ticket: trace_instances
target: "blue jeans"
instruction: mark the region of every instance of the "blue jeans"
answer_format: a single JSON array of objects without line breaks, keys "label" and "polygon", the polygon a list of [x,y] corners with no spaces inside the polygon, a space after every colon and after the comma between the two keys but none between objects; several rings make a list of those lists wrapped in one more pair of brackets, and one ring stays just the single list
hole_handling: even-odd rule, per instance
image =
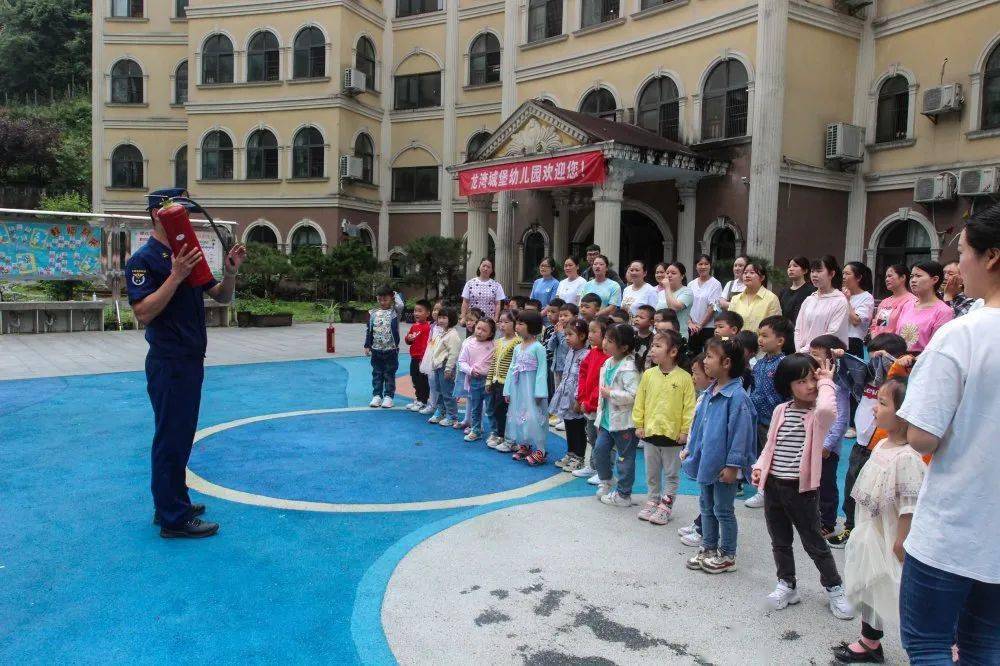
[{"label": "blue jeans", "polygon": [[600,427],[592,455],[599,478],[603,482],[612,480],[612,449],[617,451],[617,464],[618,484],[616,489],[621,496],[630,497],[635,477],[635,461],[638,439],[635,435],[634,429],[630,429],[612,432]]},{"label": "blue jeans", "polygon": [[396,375],[399,365],[399,349],[387,350],[379,350],[371,349],[371,356],[373,396],[394,398],[395,394],[396,382]]},{"label": "blue jeans", "polygon": [[457,403],[454,395],[454,376],[450,379],[445,376],[445,369],[442,367],[435,371],[437,387],[439,391],[439,402],[436,413],[453,420],[457,420]]},{"label": "blue jeans", "polygon": [[703,547],[708,550],[720,550],[723,554],[735,556],[737,545],[738,530],[734,507],[739,482],[727,483],[717,481],[710,484],[700,483],[700,508],[702,524]]},{"label": "blue jeans", "polygon": [[907,554],[904,561],[900,592],[900,612],[902,644],[914,666],[952,666],[951,646],[957,643],[961,665],[980,666],[1000,664],[1000,584],[989,584],[943,571],[923,563]]},{"label": "blue jeans", "polygon": [[472,429],[478,434],[489,433],[491,425],[489,418],[483,408],[487,393],[485,387],[485,377],[470,377],[470,383],[466,405],[467,415],[467,419]]}]

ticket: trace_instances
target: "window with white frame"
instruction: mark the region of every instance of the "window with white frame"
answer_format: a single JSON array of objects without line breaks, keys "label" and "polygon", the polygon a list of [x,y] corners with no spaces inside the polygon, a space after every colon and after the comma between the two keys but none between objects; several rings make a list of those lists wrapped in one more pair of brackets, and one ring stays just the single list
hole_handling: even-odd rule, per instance
[{"label": "window with white frame", "polygon": [[280,80],[280,49],[277,37],[271,32],[266,30],[257,33],[252,37],[248,45],[247,56],[247,81],[254,82],[276,81]]},{"label": "window with white frame", "polygon": [[293,52],[293,79],[314,78],[320,78],[325,76],[326,44],[322,31],[313,26],[302,29],[295,37]]},{"label": "window with white frame", "polygon": [[539,231],[529,231],[525,236],[523,242],[522,273],[521,282],[531,282],[539,276],[539,266],[545,256],[545,236]]},{"label": "window with white frame", "polygon": [[174,187],[184,189],[188,188],[188,154],[187,146],[182,146],[176,153],[174,159]]},{"label": "window with white frame", "polygon": [[186,13],[189,2],[189,0],[175,0],[175,18],[186,18]]},{"label": "window with white frame", "polygon": [[437,11],[441,9],[439,5],[440,0],[397,0],[397,16],[399,18]]},{"label": "window with white frame", "polygon": [[604,88],[598,88],[588,93],[584,98],[580,107],[580,112],[600,118],[612,121],[616,120],[616,113],[617,105],[613,94],[608,90]]},{"label": "window with white frame", "polygon": [[220,34],[210,36],[205,42],[202,54],[202,83],[207,85],[232,83],[234,79],[234,54],[232,42],[227,36]]},{"label": "window with white frame", "polygon": [[175,71],[174,82],[174,98],[175,104],[185,104],[188,100],[188,61],[186,60],[179,64]]},{"label": "window with white frame", "polygon": [[277,179],[279,170],[278,143],[273,133],[266,129],[258,129],[251,134],[247,141],[246,153],[247,167],[246,178],[260,180]]},{"label": "window with white frame", "polygon": [[356,49],[355,66],[358,70],[365,74],[365,86],[367,90],[376,91],[375,81],[376,73],[376,55],[374,46],[370,39],[366,37],[361,37],[358,41]]},{"label": "window with white frame", "polygon": [[395,92],[394,99],[395,109],[403,110],[441,106],[441,71],[426,73],[394,76]]},{"label": "window with white frame", "polygon": [[392,201],[398,202],[436,201],[438,197],[438,180],[439,168],[435,166],[420,166],[416,167],[396,167],[392,169]]},{"label": "window with white frame", "polygon": [[298,249],[304,247],[322,247],[323,243],[321,234],[317,228],[309,224],[304,224],[297,229],[292,236],[291,241],[291,247],[293,252]]},{"label": "window with white frame", "polygon": [[666,76],[662,76],[654,79],[646,85],[640,95],[636,111],[638,125],[665,138],[675,141],[679,140],[679,110],[680,102],[677,86],[671,78]]},{"label": "window with white frame", "polygon": [[982,95],[981,128],[985,130],[990,129],[1000,129],[1000,45],[996,45],[986,62],[982,82]]},{"label": "window with white frame", "polygon": [[123,104],[142,104],[144,100],[143,91],[143,74],[140,66],[133,60],[126,59],[118,61],[112,68],[111,75],[111,91],[110,98],[112,103]]},{"label": "window with white frame", "polygon": [[500,81],[500,71],[501,49],[500,43],[496,36],[491,33],[483,33],[474,40],[470,49],[469,62],[469,85],[482,85]]},{"label": "window with white frame", "polygon": [[620,0],[582,0],[582,4],[581,27],[584,28],[615,20],[620,16]]},{"label": "window with white frame", "polygon": [[111,16],[117,18],[143,18],[144,14],[143,7],[143,0],[111,0]]},{"label": "window with white frame", "polygon": [[251,229],[247,235],[247,243],[256,243],[269,246],[273,248],[277,248],[277,237],[273,229],[263,224],[259,224]]},{"label": "window with white frame", "polygon": [[746,136],[749,108],[749,92],[747,71],[742,63],[734,59],[727,59],[715,65],[706,80],[702,94],[702,140],[707,141]]},{"label": "window with white frame", "polygon": [[473,135],[468,142],[466,152],[466,157],[468,161],[474,160],[482,147],[489,139],[492,133],[484,131],[480,131]]},{"label": "window with white frame", "polygon": [[310,178],[320,178],[324,176],[324,162],[325,144],[321,133],[315,127],[304,127],[297,132],[293,140],[293,170],[292,177],[297,179]]},{"label": "window with white frame", "polygon": [[226,133],[220,130],[215,130],[207,134],[202,143],[202,164],[201,179],[206,180],[232,180],[234,176],[234,153],[232,141]]},{"label": "window with white frame", "polygon": [[374,179],[374,147],[371,138],[366,134],[362,133],[356,138],[354,148],[354,156],[362,160],[362,182],[372,184]]},{"label": "window with white frame", "polygon": [[144,187],[143,175],[144,167],[143,156],[136,146],[128,144],[116,147],[111,156],[111,187],[139,189]]},{"label": "window with white frame", "polygon": [[908,135],[909,109],[909,83],[905,76],[895,75],[886,79],[879,88],[876,110],[875,129],[875,143],[887,143],[906,139]]},{"label": "window with white frame", "polygon": [[562,34],[563,12],[563,0],[529,0],[528,11],[528,29],[527,42],[534,42],[557,36]]}]

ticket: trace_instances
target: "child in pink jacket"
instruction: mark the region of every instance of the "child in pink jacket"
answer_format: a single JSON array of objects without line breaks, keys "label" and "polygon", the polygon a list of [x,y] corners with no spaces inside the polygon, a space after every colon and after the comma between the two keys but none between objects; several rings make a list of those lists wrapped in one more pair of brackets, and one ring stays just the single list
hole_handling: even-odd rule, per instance
[{"label": "child in pink jacket", "polygon": [[777,570],[778,584],[766,600],[776,611],[799,602],[792,545],[796,531],[804,548],[820,572],[821,582],[827,592],[831,614],[840,619],[853,619],[854,611],[848,600],[829,545],[822,534],[818,506],[818,489],[821,478],[825,436],[838,413],[832,367],[828,360],[819,363],[808,355],[797,353],[782,359],[775,372],[774,385],[779,394],[792,400],[778,405],[774,411],[765,446],[753,470],[753,482],[765,496],[764,510]]}]

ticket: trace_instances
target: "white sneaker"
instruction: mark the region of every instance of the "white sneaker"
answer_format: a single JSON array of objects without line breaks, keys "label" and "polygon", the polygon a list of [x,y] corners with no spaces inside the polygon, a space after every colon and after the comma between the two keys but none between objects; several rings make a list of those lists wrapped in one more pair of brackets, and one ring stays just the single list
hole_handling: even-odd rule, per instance
[{"label": "white sneaker", "polygon": [[845,432],[844,437],[848,439],[855,439],[857,436],[857,430],[852,427]]},{"label": "white sneaker", "polygon": [[418,401],[414,401],[407,405],[406,409],[410,411],[419,412],[424,406],[424,404]]},{"label": "white sneaker", "polygon": [[598,474],[595,472],[589,479],[588,477],[587,483],[591,485],[597,485],[601,482],[600,481]]},{"label": "white sneaker", "polygon": [[830,610],[834,617],[844,620],[852,620],[855,616],[855,611],[847,597],[842,585],[827,588]]},{"label": "white sneaker", "polygon": [[595,474],[595,470],[586,464],[579,469],[572,472],[573,476],[579,478],[586,478],[590,477]]},{"label": "white sneaker", "polygon": [[446,417],[439,421],[437,425],[444,427],[451,427],[456,423],[452,419],[446,416]]},{"label": "white sneaker", "polygon": [[764,507],[764,494],[762,491],[758,491],[755,495],[745,501],[744,504],[747,508],[755,509]]},{"label": "white sneaker", "polygon": [[612,484],[609,482],[598,482],[597,487],[595,494],[599,500],[603,501],[604,496],[610,494],[612,491]]},{"label": "white sneaker", "polygon": [[499,439],[495,433],[491,433],[485,442],[488,448],[494,449],[499,445]]},{"label": "white sneaker", "polygon": [[427,422],[431,424],[437,424],[441,422],[442,419],[443,418],[435,414],[429,418]]},{"label": "white sneaker", "polygon": [[684,536],[693,533],[697,532],[696,524],[692,523],[681,527],[677,530],[678,536]]},{"label": "white sneaker", "polygon": [[682,536],[680,540],[683,545],[691,547],[697,547],[701,546],[702,542],[702,535],[695,531],[683,536]]},{"label": "white sneaker", "polygon": [[506,439],[500,439],[499,442],[495,448],[498,451],[504,453],[512,452],[515,448],[514,444],[510,441]]},{"label": "white sneaker", "polygon": [[617,491],[613,491],[600,497],[600,501],[606,505],[620,507],[629,507],[633,505],[630,497],[626,497],[622,495]]},{"label": "white sneaker", "polygon": [[435,409],[433,406],[425,404],[419,409],[419,413],[423,415],[430,415],[434,413]]},{"label": "white sneaker", "polygon": [[382,398],[379,396],[374,396],[369,403],[369,407],[374,408],[379,408],[382,404]]},{"label": "white sneaker", "polygon": [[386,409],[392,408],[394,404],[392,397],[387,397],[382,400],[381,407]]},{"label": "white sneaker", "polygon": [[787,582],[779,579],[776,586],[775,590],[767,596],[767,602],[769,606],[775,610],[782,610],[788,606],[799,603],[801,600],[797,590],[789,586]]}]

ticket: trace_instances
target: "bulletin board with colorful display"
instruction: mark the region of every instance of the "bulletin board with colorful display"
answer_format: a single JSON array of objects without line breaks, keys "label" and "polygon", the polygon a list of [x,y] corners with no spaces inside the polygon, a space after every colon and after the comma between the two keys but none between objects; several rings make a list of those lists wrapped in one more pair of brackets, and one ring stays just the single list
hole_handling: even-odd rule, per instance
[{"label": "bulletin board with colorful display", "polygon": [[76,221],[36,221],[0,220],[0,279],[16,281],[31,280],[97,279],[105,277],[102,262],[103,228]]}]

